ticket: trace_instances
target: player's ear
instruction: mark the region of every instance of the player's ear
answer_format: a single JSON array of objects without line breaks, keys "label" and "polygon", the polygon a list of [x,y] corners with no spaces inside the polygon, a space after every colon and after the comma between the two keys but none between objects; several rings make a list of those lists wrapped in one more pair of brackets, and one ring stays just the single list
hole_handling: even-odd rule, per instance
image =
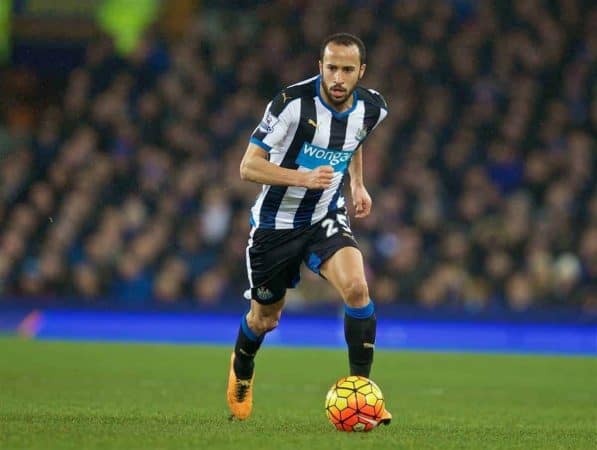
[{"label": "player's ear", "polygon": [[323,69],[322,61],[320,60],[318,62],[320,76],[321,75],[323,74],[322,67]]},{"label": "player's ear", "polygon": [[366,69],[366,64],[361,64],[359,71],[359,79],[360,81],[363,77]]}]

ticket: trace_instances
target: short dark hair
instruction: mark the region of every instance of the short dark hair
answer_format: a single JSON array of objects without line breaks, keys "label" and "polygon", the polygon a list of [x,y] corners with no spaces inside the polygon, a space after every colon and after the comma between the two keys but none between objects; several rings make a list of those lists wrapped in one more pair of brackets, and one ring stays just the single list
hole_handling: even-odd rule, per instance
[{"label": "short dark hair", "polygon": [[348,33],[336,33],[331,35],[324,39],[321,46],[320,51],[320,60],[323,61],[323,56],[326,48],[329,43],[332,43],[340,45],[349,46],[354,45],[358,48],[360,56],[360,64],[365,64],[366,60],[366,49],[364,44],[362,40],[358,37],[352,34]]}]

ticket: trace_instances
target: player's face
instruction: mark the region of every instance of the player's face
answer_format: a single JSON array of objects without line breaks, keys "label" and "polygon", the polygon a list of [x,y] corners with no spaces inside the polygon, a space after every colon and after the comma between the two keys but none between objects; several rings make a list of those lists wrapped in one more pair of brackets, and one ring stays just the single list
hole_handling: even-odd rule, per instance
[{"label": "player's face", "polygon": [[352,106],[352,94],[363,75],[366,67],[364,64],[360,64],[360,56],[358,47],[355,45],[348,46],[336,44],[332,42],[326,46],[323,56],[323,60],[318,62],[322,81],[321,84],[322,95],[326,101],[336,109],[342,111],[348,109]]}]

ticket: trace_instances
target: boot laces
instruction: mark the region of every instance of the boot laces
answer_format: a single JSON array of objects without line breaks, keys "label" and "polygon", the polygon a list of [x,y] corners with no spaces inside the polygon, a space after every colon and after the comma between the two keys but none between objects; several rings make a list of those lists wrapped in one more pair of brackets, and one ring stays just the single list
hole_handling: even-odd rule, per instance
[{"label": "boot laces", "polygon": [[239,402],[243,402],[248,392],[251,385],[251,384],[249,380],[243,380],[237,379],[236,384],[236,395],[237,399]]}]

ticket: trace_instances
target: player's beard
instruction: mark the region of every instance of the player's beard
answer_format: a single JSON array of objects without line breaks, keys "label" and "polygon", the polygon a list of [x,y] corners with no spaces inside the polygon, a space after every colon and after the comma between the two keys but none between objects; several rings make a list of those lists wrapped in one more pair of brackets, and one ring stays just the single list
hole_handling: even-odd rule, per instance
[{"label": "player's beard", "polygon": [[336,86],[328,87],[326,83],[322,83],[322,85],[328,101],[334,106],[340,106],[347,102],[351,98],[353,93],[357,86],[357,84],[354,85],[352,89],[348,90],[342,88],[344,96],[338,97],[334,96],[333,92],[334,88],[339,88]]}]

